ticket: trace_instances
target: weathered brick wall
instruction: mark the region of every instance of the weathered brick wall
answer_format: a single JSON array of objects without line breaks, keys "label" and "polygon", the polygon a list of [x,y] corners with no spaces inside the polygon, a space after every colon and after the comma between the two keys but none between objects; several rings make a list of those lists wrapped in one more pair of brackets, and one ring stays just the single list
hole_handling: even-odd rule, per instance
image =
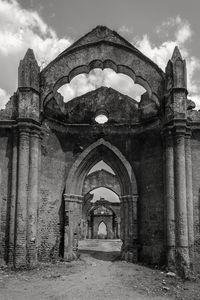
[{"label": "weathered brick wall", "polygon": [[40,260],[57,258],[59,254],[59,250],[63,241],[63,214],[64,210],[63,195],[67,171],[71,164],[72,155],[69,149],[64,149],[67,145],[66,137],[61,133],[55,132],[51,132],[51,130],[47,130],[44,134],[42,142],[41,158],[40,191],[40,195],[38,211],[38,252]]},{"label": "weathered brick wall", "polygon": [[164,216],[163,173],[163,151],[161,137],[158,135],[146,135],[140,150],[141,152],[140,167],[139,182],[138,186],[139,190],[138,211],[139,238],[139,242],[141,246],[139,256],[140,260],[149,263],[161,265],[165,263],[165,251]]},{"label": "weathered brick wall", "polygon": [[147,131],[144,135],[132,137],[126,136],[119,136],[116,138],[110,140],[123,154],[131,164],[137,181],[139,198],[138,201],[138,221],[139,243],[139,259],[147,263],[161,265],[165,263],[166,257],[165,237],[164,220],[164,193],[163,164],[163,148],[161,135],[159,130],[156,129],[151,131]]},{"label": "weathered brick wall", "polygon": [[0,155],[1,159],[0,160],[0,262],[2,263],[7,262],[8,258],[8,250],[9,218],[10,199],[11,185],[10,187],[11,181],[11,177],[12,155],[12,144],[11,137],[9,131],[5,130],[1,130],[0,145]]},{"label": "weathered brick wall", "polygon": [[[39,260],[44,259],[57,258],[62,247],[63,243],[63,209],[62,196],[67,176],[71,166],[81,152],[97,140],[100,137],[88,134],[89,135],[82,134],[80,130],[77,131],[77,136],[71,136],[60,126],[47,122],[43,125],[45,129],[42,144],[40,187],[39,216],[38,234],[39,238],[38,242]],[[137,137],[133,138],[125,135],[113,135],[111,131],[111,134],[106,136],[106,140],[118,148],[131,164],[135,174],[138,186],[139,200],[138,209],[139,229],[140,259],[149,263],[160,264],[164,263],[164,211],[163,188],[163,153],[162,144],[159,132],[152,134],[147,134],[141,138]]]}]

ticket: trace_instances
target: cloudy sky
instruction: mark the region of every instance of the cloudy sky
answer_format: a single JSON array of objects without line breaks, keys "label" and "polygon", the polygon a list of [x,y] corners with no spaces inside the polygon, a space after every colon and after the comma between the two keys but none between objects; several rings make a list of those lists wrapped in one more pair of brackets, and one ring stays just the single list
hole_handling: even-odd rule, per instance
[{"label": "cloudy sky", "polygon": [[[195,101],[198,109],[200,106],[200,23],[199,19],[200,5],[200,0],[93,0],[0,0],[0,107],[2,108],[16,89],[17,85],[17,71],[19,60],[23,58],[27,48],[32,48],[41,67],[43,67],[74,41],[98,25],[105,25],[117,31],[156,63],[164,70],[167,62],[171,56],[175,45],[179,46],[187,62],[188,72],[188,83],[189,97]],[[66,101],[71,98],[103,85],[115,88],[135,98],[137,98],[144,91],[124,75],[116,74],[110,70],[101,71],[97,70],[87,75],[80,75],[72,81],[70,85],[66,86],[61,89]]]}]

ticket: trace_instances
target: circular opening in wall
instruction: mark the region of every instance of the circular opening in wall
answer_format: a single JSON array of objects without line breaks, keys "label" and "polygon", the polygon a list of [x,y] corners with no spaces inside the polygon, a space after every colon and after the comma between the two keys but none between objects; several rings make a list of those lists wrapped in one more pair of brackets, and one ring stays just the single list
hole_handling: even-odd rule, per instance
[{"label": "circular opening in wall", "polygon": [[104,114],[100,114],[95,117],[95,121],[99,124],[106,124],[104,123],[108,122],[108,117]]}]

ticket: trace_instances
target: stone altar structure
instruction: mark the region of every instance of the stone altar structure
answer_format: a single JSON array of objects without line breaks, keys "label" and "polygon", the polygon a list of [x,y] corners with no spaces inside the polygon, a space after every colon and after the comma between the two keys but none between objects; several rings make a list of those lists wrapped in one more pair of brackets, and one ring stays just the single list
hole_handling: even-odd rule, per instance
[{"label": "stone altar structure", "polygon": [[[122,258],[134,262],[140,261],[151,264],[164,265],[186,277],[194,268],[197,272],[199,267],[200,240],[200,112],[195,110],[195,105],[188,97],[186,77],[186,64],[176,46],[164,72],[153,62],[117,33],[99,25],[63,52],[41,71],[34,56],[33,51],[29,49],[19,66],[18,88],[7,104],[6,109],[0,111],[0,225],[0,261],[18,268],[35,266],[38,261],[56,259],[60,256],[67,260],[76,258],[75,244],[78,238],[83,209],[84,193],[88,192],[85,179],[90,169],[100,160],[105,161],[115,172],[118,182],[112,182],[118,191],[121,203],[120,208],[122,251]],[[109,68],[129,76],[137,83],[143,86],[146,91],[139,102],[112,89],[103,87],[65,103],[58,92],[59,88],[80,73],[86,73],[95,68]],[[95,123],[95,118],[99,113],[107,115],[108,122],[104,124]]]}]

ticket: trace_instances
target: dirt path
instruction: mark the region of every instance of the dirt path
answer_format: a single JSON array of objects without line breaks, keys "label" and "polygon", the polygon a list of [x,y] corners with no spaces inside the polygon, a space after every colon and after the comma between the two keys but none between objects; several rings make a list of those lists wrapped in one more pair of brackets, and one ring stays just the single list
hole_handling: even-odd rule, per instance
[{"label": "dirt path", "polygon": [[158,270],[154,270],[140,265],[136,265],[116,260],[120,246],[120,242],[108,242],[91,241],[89,242],[83,242],[80,246],[82,254],[80,260],[72,263],[58,262],[55,264],[41,264],[37,269],[29,271],[13,272],[6,270],[1,270],[0,275],[0,299],[5,300],[23,300],[34,299],[41,300],[45,299],[58,300],[62,299],[71,300],[99,300],[101,299],[112,300],[137,299],[135,300],[158,299],[181,299],[200,300],[200,285],[199,280],[195,282],[188,281],[184,283],[179,279],[167,277],[165,273]]}]

